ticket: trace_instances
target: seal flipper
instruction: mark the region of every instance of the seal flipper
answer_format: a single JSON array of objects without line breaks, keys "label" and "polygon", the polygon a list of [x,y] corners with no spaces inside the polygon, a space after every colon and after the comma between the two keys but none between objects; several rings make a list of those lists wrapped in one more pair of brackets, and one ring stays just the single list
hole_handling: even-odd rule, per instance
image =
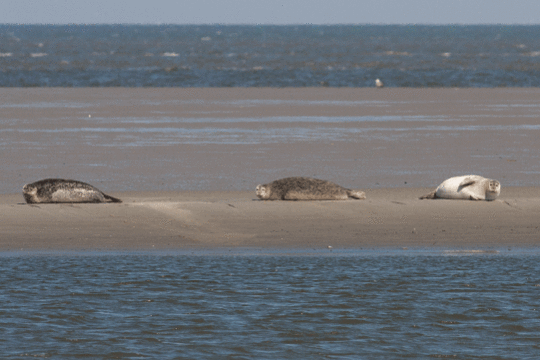
[{"label": "seal flipper", "polygon": [[459,191],[463,188],[467,187],[468,186],[474,185],[476,182],[477,181],[469,177],[467,177],[460,183],[458,187],[458,191]]},{"label": "seal flipper", "polygon": [[366,198],[365,192],[364,192],[360,190],[349,190],[348,188],[347,193],[348,197],[349,197],[361,200]]},{"label": "seal flipper", "polygon": [[418,198],[421,199],[435,199],[437,198],[436,194],[436,190],[434,190],[428,194],[424,195]]},{"label": "seal flipper", "polygon": [[104,193],[101,194],[106,198],[104,199],[106,199],[110,200],[115,203],[122,203],[122,200],[111,196]]}]

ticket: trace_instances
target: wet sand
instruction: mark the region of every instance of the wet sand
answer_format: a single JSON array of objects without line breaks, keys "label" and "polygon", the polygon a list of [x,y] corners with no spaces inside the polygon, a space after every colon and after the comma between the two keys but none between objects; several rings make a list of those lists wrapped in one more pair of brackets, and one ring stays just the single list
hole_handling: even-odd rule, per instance
[{"label": "wet sand", "polygon": [[122,88],[54,89],[0,89],[0,194],[19,192],[23,184],[50,177],[76,178],[92,184],[105,191],[248,191],[258,184],[289,176],[311,176],[330,180],[348,188],[432,187],[452,176],[473,173],[500,180],[503,186],[540,186],[540,122],[540,89],[534,89],[237,89],[126,89]]},{"label": "wet sand", "polygon": [[[443,247],[486,248],[504,246],[539,246],[540,184],[540,122],[540,89],[179,89],[136,89],[114,88],[78,89],[4,89],[0,89],[0,250],[62,250],[199,249],[221,247],[279,248],[374,247]],[[366,201],[264,202],[255,199],[254,186],[283,177],[300,175],[328,179],[346,187],[366,190]],[[93,184],[105,192],[124,199],[124,204],[25,205],[20,194],[23,184],[49,177],[73,178]],[[503,186],[500,200],[489,202],[417,200],[448,177],[472,173],[498,179]]]},{"label": "wet sand", "polygon": [[428,188],[366,189],[367,200],[329,201],[259,201],[252,192],[155,192],[111,193],[125,201],[121,204],[49,204],[25,205],[21,195],[0,195],[0,251],[41,250],[139,250],[240,248],[263,249],[275,248],[296,249],[350,248],[397,247],[488,249],[504,247],[540,247],[540,188],[506,188],[500,198],[494,202],[458,200],[417,200],[418,196],[428,192]]}]

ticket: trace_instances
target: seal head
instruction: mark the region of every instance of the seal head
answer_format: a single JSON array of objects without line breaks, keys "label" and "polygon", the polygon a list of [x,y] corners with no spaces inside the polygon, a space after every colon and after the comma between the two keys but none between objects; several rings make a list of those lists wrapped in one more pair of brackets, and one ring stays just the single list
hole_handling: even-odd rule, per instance
[{"label": "seal head", "polygon": [[39,202],[39,199],[37,195],[37,187],[33,184],[27,184],[23,186],[23,196],[26,202],[29,203],[35,203]]}]

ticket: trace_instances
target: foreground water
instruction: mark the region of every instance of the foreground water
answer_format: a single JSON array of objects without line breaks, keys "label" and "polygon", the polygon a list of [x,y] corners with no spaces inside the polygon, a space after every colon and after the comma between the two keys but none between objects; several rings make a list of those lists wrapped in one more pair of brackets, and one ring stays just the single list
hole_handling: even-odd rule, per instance
[{"label": "foreground water", "polygon": [[291,87],[320,86],[373,87],[375,78],[380,78],[391,87],[537,87],[540,82],[540,26],[511,26],[501,25],[479,26],[420,26],[416,25],[394,26],[367,25],[299,26],[254,26],[104,25],[0,25],[0,87],[89,86],[154,87]]},{"label": "foreground water", "polygon": [[527,251],[517,252],[503,249],[484,253],[445,251],[435,253],[366,251],[289,254],[270,253],[265,255],[211,253],[139,254],[135,253],[30,255],[10,253],[0,257],[0,352],[3,359],[40,358],[162,358],[252,358],[265,359],[288,358],[379,358],[535,358],[540,352],[540,253]]}]

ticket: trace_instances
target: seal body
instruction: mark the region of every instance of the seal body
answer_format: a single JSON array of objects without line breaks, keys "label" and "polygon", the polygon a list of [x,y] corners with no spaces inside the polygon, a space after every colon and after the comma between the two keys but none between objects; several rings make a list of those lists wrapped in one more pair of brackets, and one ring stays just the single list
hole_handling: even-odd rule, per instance
[{"label": "seal body", "polygon": [[353,190],[345,188],[329,181],[305,177],[289,177],[273,181],[269,184],[259,185],[256,188],[256,196],[263,200],[347,200],[349,197],[357,199],[366,199],[365,192],[358,190]]},{"label": "seal body", "polygon": [[93,186],[86,183],[74,180],[56,179],[45,179],[33,183],[24,185],[23,190],[23,195],[26,202],[30,204],[37,203],[99,203],[109,201],[120,203],[121,200],[105,194]]},{"label": "seal body", "polygon": [[434,199],[438,198],[447,199],[487,200],[488,201],[494,200],[499,196],[501,187],[499,181],[482,177],[477,175],[466,175],[449,178],[442,183],[432,192],[419,198],[422,199]]}]

